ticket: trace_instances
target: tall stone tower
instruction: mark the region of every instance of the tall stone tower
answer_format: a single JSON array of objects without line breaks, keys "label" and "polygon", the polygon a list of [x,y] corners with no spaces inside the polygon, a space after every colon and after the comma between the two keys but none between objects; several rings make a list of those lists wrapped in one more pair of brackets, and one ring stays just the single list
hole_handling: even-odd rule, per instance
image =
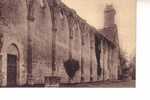
[{"label": "tall stone tower", "polygon": [[104,12],[104,28],[106,28],[111,27],[115,25],[115,16],[116,12],[112,5],[106,5]]},{"label": "tall stone tower", "polygon": [[104,30],[104,35],[108,38],[113,42],[114,42],[116,46],[119,46],[118,31],[118,30],[115,20],[116,11],[113,6],[114,5],[106,5],[105,9],[104,10],[104,27],[103,32]]},{"label": "tall stone tower", "polygon": [[[120,61],[118,57],[119,57],[120,48],[119,43],[118,28],[115,21],[116,10],[114,9],[113,5],[106,5],[105,9],[104,10],[104,28],[100,31],[103,36],[107,38],[110,42],[114,44],[114,48],[111,48],[112,52],[113,52],[112,55],[109,51],[109,55],[111,55],[110,57],[112,58],[111,62],[113,63],[111,64],[106,66],[106,70],[108,68],[111,68],[111,71],[116,74],[114,76],[116,77],[111,77],[113,79],[118,79],[118,78],[120,71],[120,67],[119,63]],[[109,72],[105,72],[108,73],[112,74],[112,73],[108,71]],[[110,79],[110,76],[108,76],[109,77]]]}]

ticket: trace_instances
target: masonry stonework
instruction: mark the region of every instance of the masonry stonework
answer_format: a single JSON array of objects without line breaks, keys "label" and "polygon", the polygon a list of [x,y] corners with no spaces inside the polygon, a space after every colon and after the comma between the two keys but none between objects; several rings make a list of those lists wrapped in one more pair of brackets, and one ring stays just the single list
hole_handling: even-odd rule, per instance
[{"label": "masonry stonework", "polygon": [[[119,54],[119,43],[118,38],[117,27],[113,21],[109,24],[109,21],[105,22],[105,26],[104,29],[100,30],[95,29],[79,16],[77,14],[74,10],[68,7],[59,0],[2,0],[0,3],[0,74],[1,86],[7,86],[11,80],[8,79],[8,64],[7,59],[9,54],[15,55],[17,58],[17,72],[16,85],[35,84],[45,84],[45,77],[60,77],[60,83],[69,83],[92,82],[106,80],[118,80]],[[105,14],[107,10],[114,11],[114,7],[110,6],[106,8]],[[64,66],[67,61],[72,64],[68,67]],[[107,14],[112,16],[113,20],[114,18],[111,14]],[[70,70],[73,72],[68,72]],[[69,76],[72,75],[72,77]]]}]

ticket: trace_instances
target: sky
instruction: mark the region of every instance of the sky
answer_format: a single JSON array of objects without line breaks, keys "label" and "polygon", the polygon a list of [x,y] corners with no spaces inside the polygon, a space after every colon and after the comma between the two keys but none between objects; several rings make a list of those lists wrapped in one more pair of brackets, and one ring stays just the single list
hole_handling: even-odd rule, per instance
[{"label": "sky", "polygon": [[107,3],[108,4],[112,4],[116,10],[116,23],[118,27],[119,40],[121,49],[126,53],[128,57],[133,57],[131,56],[135,55],[136,45],[136,0],[62,0],[65,4],[71,8],[73,8],[77,13],[80,16],[84,19],[91,25],[97,28],[98,29],[102,29],[104,24],[104,9]]}]

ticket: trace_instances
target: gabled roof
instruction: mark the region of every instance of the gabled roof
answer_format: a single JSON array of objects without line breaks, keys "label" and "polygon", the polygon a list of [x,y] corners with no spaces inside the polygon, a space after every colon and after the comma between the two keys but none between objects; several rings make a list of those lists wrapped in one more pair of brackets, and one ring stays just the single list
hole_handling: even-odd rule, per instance
[{"label": "gabled roof", "polygon": [[117,43],[116,39],[118,38],[116,36],[117,32],[117,26],[115,25],[111,27],[102,28],[104,29],[99,30],[100,34],[102,35],[108,40],[115,45],[117,44],[116,41]]}]

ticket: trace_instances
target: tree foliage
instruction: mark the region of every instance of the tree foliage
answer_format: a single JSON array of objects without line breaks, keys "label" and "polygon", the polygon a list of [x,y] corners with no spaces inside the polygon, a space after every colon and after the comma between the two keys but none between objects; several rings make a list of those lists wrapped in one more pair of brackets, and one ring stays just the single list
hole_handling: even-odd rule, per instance
[{"label": "tree foliage", "polygon": [[120,63],[119,72],[119,76],[118,76],[120,80],[124,79],[124,77],[128,70],[127,68],[127,64],[128,60],[127,59],[125,51],[124,53],[123,50],[120,50],[119,59],[120,59]]},{"label": "tree foliage", "polygon": [[131,61],[130,63],[131,73],[132,79],[135,80],[136,78],[136,57],[134,56]]}]

